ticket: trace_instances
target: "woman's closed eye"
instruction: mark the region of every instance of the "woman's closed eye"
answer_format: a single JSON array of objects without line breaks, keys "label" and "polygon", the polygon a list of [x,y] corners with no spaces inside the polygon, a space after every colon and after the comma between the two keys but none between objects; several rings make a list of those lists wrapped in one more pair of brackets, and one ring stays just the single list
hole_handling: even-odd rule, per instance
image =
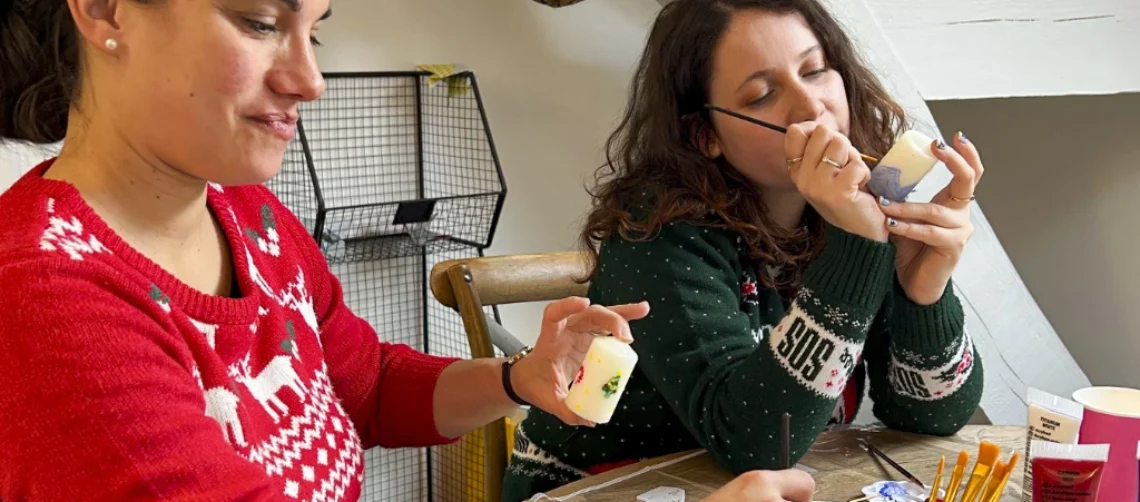
[{"label": "woman's closed eye", "polygon": [[763,105],[769,101],[774,92],[769,90],[762,93],[759,97],[752,99],[747,102],[747,107],[757,107]]},{"label": "woman's closed eye", "polygon": [[[250,30],[259,35],[267,37],[275,35],[280,31],[276,24],[264,22],[264,21],[251,18],[243,18],[244,22]],[[320,41],[315,36],[311,36],[310,41],[313,45],[318,47],[322,45]]]},{"label": "woman's closed eye", "polygon": [[806,72],[803,76],[803,78],[816,78],[826,73],[830,70],[825,67],[820,68]]}]

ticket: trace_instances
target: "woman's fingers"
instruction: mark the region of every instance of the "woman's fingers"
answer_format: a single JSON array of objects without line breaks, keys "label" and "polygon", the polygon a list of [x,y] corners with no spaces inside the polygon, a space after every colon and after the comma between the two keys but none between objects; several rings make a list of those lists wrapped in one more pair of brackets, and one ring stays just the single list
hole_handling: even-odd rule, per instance
[{"label": "woman's fingers", "polygon": [[816,124],[813,122],[804,122],[789,126],[785,135],[785,153],[788,164],[788,168],[793,180],[797,177],[799,169],[803,164],[802,160],[804,156],[807,145]]},{"label": "woman's fingers", "polygon": [[[840,146],[831,146],[836,137],[843,137],[826,126],[819,123],[812,133],[807,145],[802,163],[804,171],[802,175],[816,176],[816,173],[820,168],[824,158],[828,154],[829,150],[839,150]],[[831,159],[841,166],[846,162],[839,162],[838,159]],[[827,165],[830,168],[835,166]]]},{"label": "woman's fingers", "polygon": [[949,186],[948,194],[953,202],[967,203],[973,196],[978,175],[978,171],[957,151],[950,148],[940,140],[935,140],[931,148],[933,155],[944,163],[953,176]]},{"label": "woman's fingers", "polygon": [[846,164],[837,176],[837,180],[843,187],[854,186],[862,188],[869,182],[871,173],[870,169],[866,165],[861,158],[859,152],[853,147],[849,147],[848,160]]},{"label": "woman's fingers", "polygon": [[633,341],[628,322],[623,316],[613,310],[597,305],[593,305],[581,312],[572,315],[566,319],[566,329],[577,332],[586,333],[592,333],[598,335],[611,334],[623,342],[629,343]]},{"label": "woman's fingers", "polygon": [[552,302],[545,307],[542,321],[544,329],[549,325],[557,325],[572,315],[586,310],[590,305],[589,299],[581,297],[569,297],[556,301]]},{"label": "woman's fingers", "polygon": [[893,202],[880,197],[879,201],[883,213],[892,218],[937,226],[950,229],[965,227],[969,222],[968,214],[956,209],[952,209],[942,205],[933,203],[917,203]]},{"label": "woman's fingers", "polygon": [[950,249],[964,246],[969,236],[969,229],[956,228],[951,229],[929,224],[908,222],[891,217],[887,219],[888,231],[892,234],[914,240],[935,248],[945,248]]},{"label": "woman's fingers", "polygon": [[650,311],[650,307],[648,302],[643,301],[635,304],[614,305],[607,307],[629,321],[638,320],[647,316]]},{"label": "woman's fingers", "polygon": [[832,174],[832,177],[841,169],[848,165],[851,159],[851,154],[854,149],[846,137],[837,133],[832,133],[829,138],[823,153],[816,167],[821,174],[828,173]]},{"label": "woman's fingers", "polygon": [[979,182],[984,172],[984,167],[981,161],[979,152],[976,147],[960,130],[955,136],[954,140],[955,144],[955,148],[959,153],[975,171],[975,185]]}]

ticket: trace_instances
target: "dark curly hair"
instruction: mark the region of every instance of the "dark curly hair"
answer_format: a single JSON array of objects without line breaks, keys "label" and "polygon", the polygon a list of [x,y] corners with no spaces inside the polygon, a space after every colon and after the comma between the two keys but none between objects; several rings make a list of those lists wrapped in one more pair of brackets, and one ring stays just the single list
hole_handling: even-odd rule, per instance
[{"label": "dark curly hair", "polygon": [[714,50],[736,11],[753,9],[802,15],[822,46],[828,66],[838,71],[845,83],[851,118],[850,140],[859,151],[881,157],[907,122],[904,110],[892,98],[862,60],[840,25],[818,0],[678,0],[666,5],[657,17],[635,73],[622,121],[606,143],[606,163],[595,172],[595,187],[588,191],[594,200],[579,241],[589,254],[594,267],[587,280],[596,276],[600,243],[616,234],[627,240],[651,240],[668,222],[682,221],[731,229],[746,239],[752,259],[784,269],[778,281],[764,276],[764,285],[788,294],[799,286],[805,266],[822,252],[824,222],[809,206],[802,229],[788,230],[772,223],[757,188],[723,159],[711,160],[704,155],[701,143],[708,135],[710,124],[706,105]]},{"label": "dark curly hair", "polygon": [[[69,114],[79,96],[83,62],[81,41],[66,0],[0,0],[0,139],[18,140],[41,144],[57,142],[64,139],[67,128]],[[130,0],[142,4],[156,3],[162,0]]]}]

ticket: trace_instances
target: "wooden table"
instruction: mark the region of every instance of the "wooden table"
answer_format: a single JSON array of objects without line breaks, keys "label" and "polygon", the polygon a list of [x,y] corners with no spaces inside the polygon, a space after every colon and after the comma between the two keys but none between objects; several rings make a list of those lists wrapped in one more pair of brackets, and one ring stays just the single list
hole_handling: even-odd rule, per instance
[{"label": "wooden table", "polygon": [[[879,428],[851,427],[822,433],[810,450],[799,462],[811,472],[817,484],[816,500],[842,502],[861,496],[861,488],[882,479],[905,479],[888,465],[873,457],[859,446],[857,439],[866,438],[918,477],[929,483],[933,480],[941,455],[947,459],[943,488],[959,452],[965,450],[971,457],[970,470],[977,455],[977,445],[983,440],[999,445],[1003,451],[1000,460],[1007,461],[1014,451],[1020,452],[1024,460],[1025,431],[1023,427],[995,426],[967,426],[955,436],[943,438],[910,434]],[[573,483],[547,494],[551,497],[568,502],[632,502],[640,494],[660,486],[669,486],[685,489],[687,502],[700,501],[732,479],[731,473],[717,465],[710,455],[700,451],[689,451],[648,460]],[[1017,464],[1000,502],[1018,502],[1022,499],[1023,460]],[[615,480],[620,480],[602,488],[594,488]],[[641,474],[629,476],[643,470]]]}]

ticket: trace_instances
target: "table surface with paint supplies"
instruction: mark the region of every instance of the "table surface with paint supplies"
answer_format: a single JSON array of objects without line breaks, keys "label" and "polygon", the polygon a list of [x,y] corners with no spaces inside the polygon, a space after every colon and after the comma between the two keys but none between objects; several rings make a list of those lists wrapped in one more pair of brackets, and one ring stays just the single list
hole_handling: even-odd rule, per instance
[{"label": "table surface with paint supplies", "polygon": [[[817,485],[815,499],[819,502],[1140,502],[1140,390],[1108,387],[1091,387],[1074,392],[1073,401],[1030,388],[1027,393],[1027,426],[971,425],[950,437],[921,436],[876,426],[843,425],[825,429],[795,467],[813,475]],[[699,501],[733,479],[733,475],[714,461],[706,452],[697,450],[651,459],[575,482],[549,493],[537,494],[532,500],[591,502],[629,501],[650,502]],[[584,418],[601,424],[609,421],[639,358],[630,346],[610,337],[595,338],[566,398],[570,409]],[[781,458],[790,467],[787,450],[790,414],[783,414]]]}]

